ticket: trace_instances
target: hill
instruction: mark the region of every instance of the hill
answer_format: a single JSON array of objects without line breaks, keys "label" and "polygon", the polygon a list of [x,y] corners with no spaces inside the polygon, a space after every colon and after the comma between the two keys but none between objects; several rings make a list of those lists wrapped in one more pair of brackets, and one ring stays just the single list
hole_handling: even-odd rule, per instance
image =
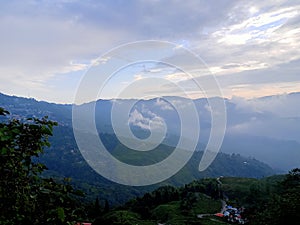
[{"label": "hill", "polygon": [[[62,105],[44,102],[40,102],[33,99],[29,99],[10,96],[0,94],[0,105],[11,112],[11,118],[21,118],[49,116],[49,119],[57,121],[59,125],[54,129],[54,135],[50,140],[51,146],[39,160],[47,165],[49,171],[43,176],[71,177],[74,185],[86,192],[92,201],[97,197],[103,200],[108,199],[110,204],[117,205],[121,204],[133,197],[138,196],[159,186],[168,184],[177,186],[182,185],[196,179],[207,177],[230,176],[240,176],[256,178],[264,177],[275,173],[275,171],[267,165],[251,157],[244,157],[238,154],[228,154],[220,153],[210,167],[205,171],[200,173],[198,170],[198,165],[203,153],[204,145],[199,143],[195,153],[190,161],[183,168],[180,172],[163,183],[147,187],[130,187],[113,183],[97,174],[86,162],[83,158],[77,146],[73,133],[71,119],[72,105]],[[99,122],[98,128],[100,137],[111,154],[123,161],[133,164],[137,162],[144,166],[161,160],[166,157],[174,150],[174,145],[178,142],[178,137],[174,134],[169,134],[168,139],[151,152],[151,155],[134,152],[121,144],[113,133],[110,132],[110,126],[107,120],[112,102],[107,100],[105,101],[99,101],[98,107],[106,109],[100,111]],[[143,104],[156,104],[157,100],[150,100],[148,101],[143,101]],[[135,127],[137,133],[148,132]],[[197,100],[202,104],[204,100]],[[167,123],[171,123],[176,116]]]},{"label": "hill", "polygon": [[[207,177],[230,176],[240,176],[256,178],[262,178],[273,174],[276,172],[267,165],[255,159],[248,157],[244,157],[238,154],[231,154],[219,153],[210,167],[205,172],[199,172],[198,169],[199,162],[203,154],[200,150],[195,152],[190,161],[183,167],[181,171],[163,183],[146,187],[132,187],[116,184],[111,182],[99,175],[86,163],[77,147],[71,129],[67,127],[56,127],[54,131],[54,137],[50,140],[52,145],[41,158],[41,162],[45,163],[49,169],[49,174],[66,177],[71,177],[77,187],[85,191],[91,199],[95,199],[97,196],[101,199],[109,199],[110,204],[120,204],[125,202],[129,199],[162,185],[182,185],[196,179]],[[109,134],[100,134],[100,136],[109,147],[111,154],[122,161],[132,164],[137,162],[141,165],[151,164],[165,158],[172,152],[174,148],[170,146],[162,145],[158,146],[152,153],[146,152],[146,155],[138,153],[127,148],[117,141],[113,135]]]}]

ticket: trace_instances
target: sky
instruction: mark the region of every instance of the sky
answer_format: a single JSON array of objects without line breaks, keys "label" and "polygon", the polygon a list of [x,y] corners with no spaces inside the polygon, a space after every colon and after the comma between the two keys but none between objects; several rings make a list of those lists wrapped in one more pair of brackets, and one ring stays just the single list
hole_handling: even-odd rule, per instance
[{"label": "sky", "polygon": [[[193,79],[203,83],[208,76],[214,76],[219,85],[223,96],[228,98],[237,97],[248,99],[272,95],[279,95],[294,92],[300,92],[300,5],[298,1],[278,0],[271,1],[193,0],[183,1],[175,0],[171,1],[145,0],[129,1],[57,0],[0,0],[0,92],[11,95],[36,98],[38,100],[60,103],[73,103],[80,83],[94,65],[112,63],[112,59],[103,57],[110,51],[128,43],[150,40],[174,43],[180,48],[186,48],[198,56],[203,63],[193,70],[199,71],[191,78],[179,68],[162,63],[144,62],[135,63],[131,61],[125,68],[116,68],[116,72],[107,83],[100,98],[115,98],[120,96],[120,90],[127,90],[127,98],[144,98],[159,95],[178,95],[175,89],[169,86],[187,87],[188,96],[195,98],[206,96],[203,92],[190,88]],[[161,86],[154,80],[142,80],[149,77],[162,79],[173,84]],[[181,65],[188,66],[191,62],[178,57]],[[123,55],[132,59],[130,48]],[[135,57],[144,55],[141,47]],[[141,93],[139,89],[148,90]],[[174,54],[168,57],[176,58]],[[166,59],[166,54],[161,60]]]}]

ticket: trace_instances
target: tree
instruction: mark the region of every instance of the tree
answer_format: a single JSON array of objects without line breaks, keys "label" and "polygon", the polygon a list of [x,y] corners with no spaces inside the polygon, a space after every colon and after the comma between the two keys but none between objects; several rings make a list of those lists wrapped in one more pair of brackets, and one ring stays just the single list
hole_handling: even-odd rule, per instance
[{"label": "tree", "polygon": [[105,200],[104,211],[104,213],[108,213],[109,211],[109,204],[107,200]]},{"label": "tree", "polygon": [[70,184],[64,183],[60,184],[51,179],[43,179],[39,176],[47,167],[38,161],[38,156],[44,152],[44,148],[50,146],[48,139],[52,134],[52,128],[58,123],[48,120],[47,117],[40,119],[36,118],[20,119],[6,119],[9,112],[0,107],[0,114],[1,118],[0,127],[0,172],[1,176],[0,183],[0,218],[1,224],[59,224],[66,223],[73,216],[70,216],[76,208],[73,196],[81,193],[74,190]]},{"label": "tree", "polygon": [[287,225],[293,225],[296,221],[300,221],[300,214],[299,216],[300,208],[300,169],[297,168],[290,171],[283,181],[279,183],[278,193],[274,194],[268,203],[264,211],[255,216],[253,224],[276,225],[286,224]]},{"label": "tree", "polygon": [[280,183],[282,192],[280,193],[281,201],[279,202],[280,212],[279,222],[289,225],[287,224],[294,224],[296,220],[297,221],[300,221],[300,214],[299,216],[300,208],[300,169],[298,168],[294,168],[296,169],[291,170],[282,183],[281,184]]}]

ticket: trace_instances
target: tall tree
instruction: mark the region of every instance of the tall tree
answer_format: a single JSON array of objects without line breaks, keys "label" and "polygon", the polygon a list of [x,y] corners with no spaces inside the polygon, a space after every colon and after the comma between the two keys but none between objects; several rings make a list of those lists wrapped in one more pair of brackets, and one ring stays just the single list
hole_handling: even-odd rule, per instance
[{"label": "tall tree", "polygon": [[48,139],[52,134],[52,130],[56,123],[49,120],[46,117],[41,119],[36,118],[20,119],[6,119],[9,112],[0,107],[0,114],[1,118],[0,127],[0,172],[1,176],[0,183],[0,218],[1,224],[59,224],[64,223],[71,219],[69,215],[76,209],[75,202],[72,197],[76,193],[69,184],[58,184],[52,179],[43,179],[39,176],[47,167],[38,161],[38,156],[44,152],[44,148],[50,146]]},{"label": "tall tree", "polygon": [[263,211],[257,214],[253,220],[253,224],[269,225],[279,225],[283,224],[288,225],[298,224],[298,221],[300,221],[300,213],[299,215],[300,209],[300,168],[295,169],[291,170],[284,180],[279,183],[279,189],[278,187],[279,192],[274,194]]}]

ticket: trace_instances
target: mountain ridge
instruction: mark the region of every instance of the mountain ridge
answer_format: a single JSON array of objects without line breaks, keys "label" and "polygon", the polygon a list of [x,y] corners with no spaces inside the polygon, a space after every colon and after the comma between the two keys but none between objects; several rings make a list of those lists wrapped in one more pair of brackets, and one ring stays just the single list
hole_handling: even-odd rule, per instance
[{"label": "mountain ridge", "polygon": [[[224,141],[221,150],[226,153],[238,153],[248,157],[253,157],[266,162],[274,168],[286,172],[295,167],[300,166],[296,159],[300,157],[300,137],[296,134],[300,133],[300,116],[295,107],[300,103],[300,93],[292,93],[285,95],[264,97],[251,101],[246,101],[239,99],[225,100],[227,111],[227,126]],[[60,125],[72,127],[72,105],[49,103],[21,97],[8,96],[0,93],[0,105],[10,111],[13,115],[27,117],[35,116],[40,117],[47,115],[49,119],[57,121]],[[141,120],[150,121],[153,114],[165,121],[168,128],[167,133],[167,137],[164,143],[168,145],[173,146],[177,144],[180,133],[180,119],[176,111],[165,102],[155,98],[151,100],[143,100],[135,104],[133,109],[141,119],[132,124],[130,128],[134,135],[146,137],[150,135],[149,130],[143,128],[147,126],[146,122],[140,126]],[[97,128],[100,133],[105,133],[114,134],[114,129],[111,122],[111,108],[114,101],[108,100],[98,100],[96,104],[95,117]],[[211,126],[211,117],[208,105],[207,99],[202,98],[194,101],[200,120],[200,131],[199,142],[205,146],[209,138]],[[283,151],[287,155],[293,155],[293,158],[282,157]],[[282,110],[282,101],[286,107],[290,105],[291,111],[287,108]],[[188,132],[182,136],[187,138],[190,136]],[[123,105],[127,102],[120,100]],[[86,123],[83,117],[81,122]],[[87,124],[87,130],[91,126]],[[272,98],[275,98],[274,102],[272,102]],[[268,99],[267,103],[263,102]],[[258,138],[259,142],[254,139]]]}]

